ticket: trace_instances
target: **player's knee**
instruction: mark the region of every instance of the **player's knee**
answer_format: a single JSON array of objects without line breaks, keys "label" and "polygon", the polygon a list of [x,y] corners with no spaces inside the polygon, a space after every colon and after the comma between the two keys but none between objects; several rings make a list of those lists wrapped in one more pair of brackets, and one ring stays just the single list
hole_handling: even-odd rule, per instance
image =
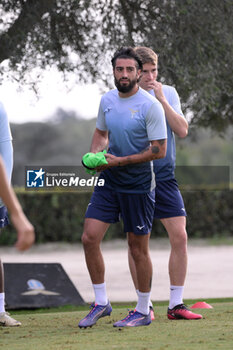
[{"label": "player's knee", "polygon": [[84,231],[81,238],[82,243],[84,247],[87,247],[95,243],[96,241],[96,236],[94,235],[90,232]]},{"label": "player's knee", "polygon": [[135,262],[140,261],[140,260],[145,258],[148,254],[147,250],[142,247],[141,247],[138,245],[131,243],[133,244],[129,244],[129,249],[132,256]]},{"label": "player's knee", "polygon": [[171,247],[172,246],[174,248],[178,247],[179,248],[185,248],[187,247],[187,243],[188,239],[187,233],[185,229],[178,230],[175,234],[170,236]]}]

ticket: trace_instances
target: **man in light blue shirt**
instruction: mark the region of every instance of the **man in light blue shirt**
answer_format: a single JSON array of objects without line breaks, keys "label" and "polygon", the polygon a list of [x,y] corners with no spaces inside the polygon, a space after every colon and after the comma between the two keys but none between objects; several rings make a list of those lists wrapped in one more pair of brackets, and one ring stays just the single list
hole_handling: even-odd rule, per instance
[{"label": "man in light blue shirt", "polygon": [[100,178],[104,179],[105,183],[104,187],[96,187],[86,211],[83,236],[82,237],[86,260],[95,295],[95,301],[89,314],[78,323],[80,328],[92,327],[100,317],[110,315],[112,309],[107,297],[104,273],[104,262],[100,248],[100,244],[110,224],[119,221],[120,215],[124,224],[124,230],[127,234],[129,248],[134,258],[139,286],[138,301],[135,310],[130,312],[124,319],[115,323],[114,327],[137,326],[147,325],[151,323],[149,308],[152,268],[148,248],[148,244],[154,213],[154,200],[155,178],[153,168],[153,160],[164,157],[166,153],[166,141],[167,135],[165,118],[163,108],[157,100],[138,86],[138,81],[141,71],[141,61],[132,48],[122,48],[116,52],[112,60],[114,78],[117,89],[110,91],[103,96],[100,103],[96,127],[91,144],[91,152],[96,153],[102,151],[109,143],[108,152],[105,156],[108,164],[96,168],[101,171]]},{"label": "man in light blue shirt", "polygon": [[[157,67],[158,59],[156,54],[150,48],[144,47],[139,47],[135,49],[143,64],[143,68],[139,83],[140,86],[158,99],[162,105],[166,116],[167,132],[167,151],[166,156],[162,159],[154,160],[154,171],[156,176],[155,205],[155,212],[154,216],[160,220],[167,231],[169,236],[171,246],[171,250],[169,262],[170,290],[170,298],[168,311],[167,313],[168,319],[199,319],[203,316],[191,312],[183,303],[183,291],[187,268],[187,243],[186,220],[186,213],[183,200],[175,178],[175,163],[176,159],[175,134],[180,137],[186,137],[188,130],[188,124],[182,112],[181,107],[180,100],[176,89],[171,86],[161,84],[160,82],[156,81],[158,72]],[[129,260],[131,272],[136,289],[138,284],[133,260],[129,251]],[[151,305],[152,318],[153,316],[153,310]]]}]

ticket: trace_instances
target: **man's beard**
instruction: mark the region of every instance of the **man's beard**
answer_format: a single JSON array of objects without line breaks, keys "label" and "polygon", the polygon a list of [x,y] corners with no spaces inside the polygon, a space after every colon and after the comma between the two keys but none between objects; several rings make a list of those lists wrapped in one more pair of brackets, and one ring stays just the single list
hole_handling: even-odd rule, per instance
[{"label": "man's beard", "polygon": [[114,79],[116,88],[117,88],[119,92],[123,93],[127,93],[131,91],[137,83],[137,79],[136,78],[133,80],[129,81],[128,85],[121,85],[120,81],[115,78]]}]

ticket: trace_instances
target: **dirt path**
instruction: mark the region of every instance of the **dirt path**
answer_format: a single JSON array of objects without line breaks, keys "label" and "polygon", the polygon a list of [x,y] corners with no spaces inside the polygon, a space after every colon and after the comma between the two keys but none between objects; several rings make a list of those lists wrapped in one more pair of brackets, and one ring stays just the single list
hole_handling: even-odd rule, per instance
[{"label": "dirt path", "polygon": [[[189,263],[185,289],[184,298],[206,298],[233,297],[233,279],[232,275],[233,261],[233,246],[207,246],[202,242],[189,245]],[[23,253],[19,253],[13,248],[0,247],[0,255],[3,262],[16,262],[61,263],[63,267],[83,298],[87,302],[92,302],[94,297],[89,276],[86,267],[82,246],[78,244],[66,244],[54,243],[56,244],[35,245],[30,251]],[[104,242],[102,245],[106,268],[106,279],[108,296],[111,301],[131,301],[136,300],[136,296],[129,272],[127,258],[127,245],[125,241]],[[151,255],[154,268],[152,290],[152,300],[169,300],[169,281],[167,269],[169,254],[169,247],[167,242],[155,240],[151,242]]]}]

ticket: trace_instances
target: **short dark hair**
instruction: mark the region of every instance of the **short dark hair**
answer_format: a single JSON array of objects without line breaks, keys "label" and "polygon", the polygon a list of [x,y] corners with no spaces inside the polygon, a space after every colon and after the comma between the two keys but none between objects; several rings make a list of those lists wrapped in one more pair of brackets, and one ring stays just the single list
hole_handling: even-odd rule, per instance
[{"label": "short dark hair", "polygon": [[139,56],[134,49],[135,48],[129,47],[122,47],[115,52],[113,57],[111,61],[112,63],[113,68],[115,68],[116,60],[119,58],[126,58],[133,59],[136,61],[138,70],[139,69],[142,69],[142,62]]}]

